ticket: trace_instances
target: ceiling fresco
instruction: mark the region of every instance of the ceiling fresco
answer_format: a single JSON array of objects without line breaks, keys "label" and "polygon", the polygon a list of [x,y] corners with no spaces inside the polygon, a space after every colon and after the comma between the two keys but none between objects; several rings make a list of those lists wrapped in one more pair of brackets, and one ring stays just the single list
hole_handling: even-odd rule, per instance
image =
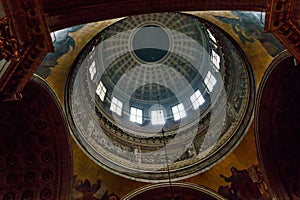
[{"label": "ceiling fresco", "polygon": [[0,199],[43,199],[99,200],[140,199],[175,200],[214,199],[245,200],[300,199],[299,142],[299,108],[297,99],[300,93],[299,84],[300,38],[300,0],[222,0],[184,1],[162,0],[151,1],[139,0],[106,1],[102,0],[21,0],[0,0]]},{"label": "ceiling fresco", "polygon": [[[261,27],[259,18],[253,17],[251,13],[239,12],[194,12],[193,15],[201,17],[215,24],[224,30],[234,39],[245,53],[254,72],[256,83],[259,83],[264,71],[273,58],[280,52],[282,45],[278,44],[274,37],[270,37],[260,31]],[[72,199],[85,199],[85,195],[93,196],[93,199],[101,199],[101,195],[97,196],[97,191],[101,190],[100,194],[105,191],[104,199],[110,197],[122,197],[126,194],[146,184],[131,180],[114,174],[95,163],[90,157],[86,155],[73,139],[72,144],[74,168],[74,179],[77,184],[77,188],[73,188],[72,195]],[[44,76],[53,89],[63,105],[65,92],[63,89],[66,82],[66,78],[70,68],[74,60],[86,44],[100,32],[121,19],[116,19],[83,25],[80,29],[72,31],[72,27],[65,32],[63,37],[60,38],[59,32],[54,32],[55,36],[61,39],[60,44],[71,44],[65,54],[59,53],[48,60],[46,58],[42,63],[47,63],[51,62],[53,64],[45,64],[52,67],[46,67],[42,65],[37,72]],[[219,193],[223,195],[233,195],[241,193],[237,190],[234,194],[231,188],[232,182],[226,182],[223,178],[218,175],[222,174],[228,178],[232,175],[230,169],[235,166],[238,170],[246,170],[249,175],[253,177],[253,171],[250,166],[258,164],[254,142],[253,126],[251,125],[244,138],[234,151],[220,162],[213,167],[202,173],[184,180],[183,181],[191,182],[206,186],[218,191],[221,186],[225,188],[225,192],[220,189]],[[251,41],[242,42],[238,32],[228,23],[224,23],[222,18],[237,19],[244,23],[239,23],[238,30],[245,30],[249,36],[255,30],[259,35],[256,34]],[[224,32],[217,33],[213,30],[220,30],[214,28],[211,32],[218,42],[222,40],[217,34],[224,34]],[[265,197],[262,199],[269,199],[267,194],[260,188],[260,193]],[[100,179],[101,185],[96,191],[92,185],[97,186]],[[92,95],[93,98],[97,97],[96,89],[94,89]],[[84,78],[90,78],[90,73],[88,70]],[[220,54],[222,62],[227,58]],[[252,22],[254,26],[248,26],[248,22]],[[54,41],[54,46],[60,40],[58,39]],[[164,87],[158,87],[157,91],[164,89]],[[74,40],[74,45],[67,42]],[[257,17],[260,13],[253,13]],[[253,181],[262,180],[253,178]],[[91,108],[95,110],[94,103]],[[222,64],[221,69],[226,69]],[[152,100],[157,100],[154,95]],[[134,79],[128,79],[134,83]],[[134,53],[129,55],[135,57]],[[63,38],[70,38],[65,41]],[[55,50],[59,52],[59,47]],[[89,92],[83,90],[80,92]],[[95,196],[90,194],[94,192]],[[133,99],[137,102],[137,98]],[[265,40],[269,41],[267,44]],[[142,88],[139,88],[142,92]]]}]

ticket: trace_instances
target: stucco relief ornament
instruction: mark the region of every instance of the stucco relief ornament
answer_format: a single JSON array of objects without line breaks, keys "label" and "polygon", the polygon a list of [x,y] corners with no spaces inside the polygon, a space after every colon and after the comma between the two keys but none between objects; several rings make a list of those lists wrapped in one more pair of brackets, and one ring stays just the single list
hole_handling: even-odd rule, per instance
[{"label": "stucco relief ornament", "polygon": [[13,61],[18,61],[19,59],[19,53],[17,49],[17,42],[16,38],[12,36],[10,29],[9,24],[7,17],[4,17],[0,19],[0,58],[1,60],[4,59],[8,61],[12,60]]}]

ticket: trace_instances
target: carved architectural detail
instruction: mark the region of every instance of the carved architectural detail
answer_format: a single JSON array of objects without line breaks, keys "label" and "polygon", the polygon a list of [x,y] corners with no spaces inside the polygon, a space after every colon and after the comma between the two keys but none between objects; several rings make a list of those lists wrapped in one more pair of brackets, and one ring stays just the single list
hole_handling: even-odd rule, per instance
[{"label": "carved architectural detail", "polygon": [[293,55],[300,62],[300,31],[298,26],[294,19],[294,11],[298,9],[298,4],[294,3],[299,0],[269,0],[266,12],[265,29],[266,32],[272,32],[285,46]]},{"label": "carved architectural detail", "polygon": [[[3,7],[10,23],[10,33],[13,35],[7,35],[8,30],[6,17],[0,23],[1,28],[0,33],[0,51],[1,49],[0,58],[3,59],[10,60],[9,66],[1,73],[0,82],[0,100],[10,100],[17,99],[21,97],[20,93],[39,65],[44,57],[49,51],[53,51],[53,47],[49,31],[46,22],[40,0],[13,1],[7,0],[2,0]],[[18,44],[18,49],[16,48],[16,44]],[[6,33],[5,37],[2,36]],[[2,43],[3,47],[1,47]]]},{"label": "carved architectural detail", "polygon": [[0,19],[0,60],[4,59],[8,61],[10,60],[14,61],[18,61],[19,59],[19,53],[17,49],[17,41],[11,34],[11,33],[8,20],[7,17],[4,17]]}]

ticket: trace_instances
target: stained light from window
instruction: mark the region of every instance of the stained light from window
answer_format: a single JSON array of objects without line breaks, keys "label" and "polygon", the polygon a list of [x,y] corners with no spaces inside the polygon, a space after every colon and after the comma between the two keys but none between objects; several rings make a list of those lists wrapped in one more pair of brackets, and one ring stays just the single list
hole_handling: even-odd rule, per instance
[{"label": "stained light from window", "polygon": [[93,46],[93,47],[90,54],[90,59],[94,59],[93,58],[95,54],[94,49],[95,51],[95,46]]},{"label": "stained light from window", "polygon": [[96,92],[96,93],[99,97],[101,101],[104,101],[105,95],[107,90],[101,81],[100,82],[97,87]]},{"label": "stained light from window", "polygon": [[212,61],[214,66],[218,71],[220,68],[220,57],[213,49],[212,51],[211,59]]},{"label": "stained light from window", "polygon": [[205,78],[204,82],[207,87],[207,88],[209,91],[210,93],[213,89],[213,88],[215,85],[217,81],[216,79],[210,71],[209,70]]},{"label": "stained light from window", "polygon": [[122,112],[123,103],[119,100],[117,98],[113,97],[112,100],[110,108],[111,111],[114,112],[120,116],[121,116]]},{"label": "stained light from window", "polygon": [[141,109],[136,109],[138,108],[131,107],[130,116],[130,120],[133,122],[135,122],[139,124],[142,124],[142,114],[143,116],[142,111]]},{"label": "stained light from window", "polygon": [[56,37],[55,32],[51,32],[50,34],[52,41],[52,43],[56,42]]},{"label": "stained light from window", "polygon": [[176,121],[185,117],[186,117],[186,112],[182,103],[181,103],[177,105],[172,107],[173,117],[174,115],[174,120]]},{"label": "stained light from window", "polygon": [[211,40],[215,43],[217,43],[216,39],[211,32],[207,29],[208,34]]},{"label": "stained light from window", "polygon": [[161,110],[151,110],[151,121],[152,125],[156,125],[165,124],[165,119],[163,110],[159,109]]},{"label": "stained light from window", "polygon": [[90,76],[91,76],[91,80],[93,80],[95,76],[96,72],[96,66],[95,61],[93,61],[89,68]]},{"label": "stained light from window", "polygon": [[197,90],[190,98],[191,101],[194,109],[196,110],[197,108],[205,102],[205,100],[199,90]]}]

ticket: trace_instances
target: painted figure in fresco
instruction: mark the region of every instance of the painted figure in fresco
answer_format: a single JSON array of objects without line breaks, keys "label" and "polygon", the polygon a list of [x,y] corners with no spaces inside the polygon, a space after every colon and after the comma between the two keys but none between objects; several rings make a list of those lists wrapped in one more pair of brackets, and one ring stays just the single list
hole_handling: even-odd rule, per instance
[{"label": "painted figure in fresco", "polygon": [[229,177],[223,176],[225,175],[220,175],[226,182],[231,183],[231,190],[232,190],[230,194],[234,194],[237,199],[243,199],[247,200],[252,199],[260,199],[261,195],[261,194],[256,184],[252,182],[251,178],[250,178],[248,173],[247,170],[239,170],[234,167],[231,168],[232,175]]},{"label": "painted figure in fresco", "polygon": [[101,185],[101,181],[102,180],[98,179],[96,184],[93,184],[91,185],[90,181],[86,179],[84,181],[80,179],[77,179],[77,175],[73,176],[73,188],[74,188],[76,192],[80,193],[81,194],[77,196],[82,196],[78,198],[72,198],[75,200],[97,200],[97,198],[93,195],[100,189]]},{"label": "painted figure in fresco", "polygon": [[120,198],[116,196],[116,195],[112,193],[113,194],[108,195],[104,200],[119,200]]},{"label": "painted figure in fresco", "polygon": [[113,193],[109,194],[108,193],[108,189],[106,185],[102,183],[102,179],[97,179],[96,183],[92,184],[91,183],[88,179],[82,180],[77,178],[77,175],[74,175],[72,181],[73,188],[72,195],[72,200],[119,200],[120,198]]},{"label": "painted figure in fresco", "polygon": [[256,39],[260,42],[271,56],[274,57],[283,50],[285,49],[283,45],[270,33],[264,33],[264,13],[254,12],[248,12],[232,11],[231,13],[235,16],[237,16],[235,18],[231,18],[220,16],[214,15],[214,17],[225,23],[230,24],[233,30],[238,36],[242,43],[244,44],[247,42],[253,43]]},{"label": "painted figure in fresco", "polygon": [[68,34],[74,32],[75,32],[82,28],[85,25],[81,25],[69,28],[68,28],[58,31],[57,31],[53,34],[52,35],[52,39],[54,47],[54,53],[48,53],[45,57],[44,59],[35,73],[42,77],[43,78],[47,78],[51,72],[50,68],[54,67],[58,64],[57,60],[62,56],[75,48],[76,45],[74,39]]},{"label": "painted figure in fresco", "polygon": [[251,177],[252,182],[254,182],[257,186],[260,192],[264,198],[261,199],[271,199],[271,196],[268,191],[266,183],[264,181],[262,173],[259,168],[259,167],[254,165],[247,169],[250,179]]},{"label": "painted figure in fresco", "polygon": [[227,198],[229,200],[240,200],[233,192],[231,188],[228,186],[220,186],[218,190],[218,193],[222,195],[222,196]]}]

